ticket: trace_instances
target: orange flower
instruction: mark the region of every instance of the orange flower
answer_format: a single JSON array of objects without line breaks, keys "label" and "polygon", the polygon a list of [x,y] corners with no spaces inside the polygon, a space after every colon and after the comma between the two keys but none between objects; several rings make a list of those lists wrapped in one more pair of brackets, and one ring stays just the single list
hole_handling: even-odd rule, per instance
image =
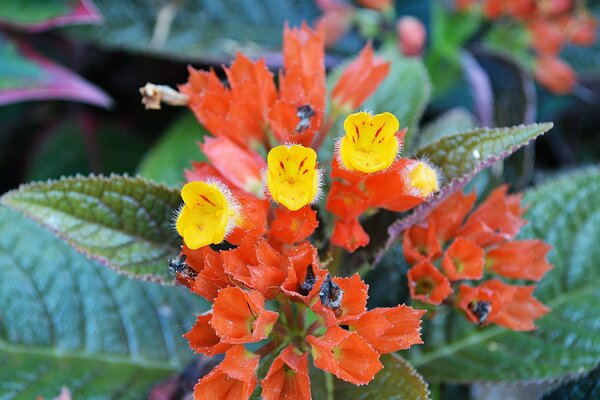
[{"label": "orange flower", "polygon": [[480,247],[470,240],[459,237],[449,247],[444,254],[441,265],[444,272],[449,280],[453,281],[465,279],[478,280],[483,277],[484,255],[484,250]]},{"label": "orange flower", "polygon": [[342,219],[347,220],[356,219],[370,207],[369,197],[355,185],[337,181],[332,182],[330,192],[327,198],[326,209]]},{"label": "orange flower", "polygon": [[551,310],[533,297],[534,286],[515,286],[507,285],[497,280],[492,280],[483,284],[482,286],[492,290],[511,293],[511,296],[506,296],[504,300],[505,304],[502,313],[497,317],[490,321],[515,331],[528,331],[537,329],[534,322]]},{"label": "orange flower", "polygon": [[362,227],[357,219],[353,219],[349,220],[335,220],[334,227],[331,238],[331,243],[335,245],[343,248],[350,252],[354,252],[358,247],[366,246],[369,242],[369,237]]},{"label": "orange flower", "polygon": [[296,211],[291,211],[284,207],[279,207],[275,209],[275,218],[271,225],[271,229],[270,233],[272,238],[285,243],[290,244],[296,243],[308,238],[315,230],[318,226],[316,211],[312,210],[310,206],[306,206]]},{"label": "orange flower", "polygon": [[194,400],[210,400],[217,399],[230,400],[249,399],[257,384],[256,370],[259,362],[259,356],[248,351],[241,345],[237,345],[228,350],[223,361],[218,365],[207,375],[202,378],[194,388]]},{"label": "orange flower", "polygon": [[416,225],[409,228],[405,231],[402,244],[404,257],[409,264],[414,264],[424,260],[435,260],[442,254],[442,248],[435,234],[435,227],[430,223],[428,227]]},{"label": "orange flower", "polygon": [[211,302],[216,297],[219,290],[232,285],[231,280],[225,272],[222,260],[220,254],[207,247],[192,251],[184,245],[183,254],[187,257],[185,261],[188,265],[196,271],[197,275],[190,284],[191,290]]},{"label": "orange flower", "polygon": [[487,288],[482,285],[474,288],[464,284],[459,287],[458,301],[458,305],[464,312],[468,320],[481,326],[487,325],[492,321],[497,319],[499,315],[503,312],[503,307],[502,294],[490,288]]},{"label": "orange flower", "polygon": [[209,322],[223,342],[235,344],[257,342],[266,338],[269,334],[278,317],[278,313],[266,310],[264,306],[265,299],[260,293],[253,291],[246,291],[238,287],[230,287],[220,290],[214,301],[213,310],[213,319]]},{"label": "orange flower", "polygon": [[262,382],[262,398],[266,400],[276,400],[280,399],[287,400],[311,400],[310,381],[308,373],[308,354],[297,354],[292,345],[288,345],[273,362]]},{"label": "orange flower", "polygon": [[361,6],[379,11],[386,11],[392,8],[393,4],[393,0],[358,0],[358,2]]},{"label": "orange flower", "polygon": [[385,61],[381,58],[375,56],[370,42],[363,49],[359,55],[343,72],[333,89],[332,94],[333,107],[345,113],[351,112],[359,107],[377,88],[387,75],[389,71],[390,63]]},{"label": "orange flower", "polygon": [[503,243],[497,247],[489,251],[486,256],[486,267],[489,271],[508,278],[515,279],[523,279],[539,281],[546,272],[553,267],[544,259],[552,247],[540,240],[523,240],[521,241],[512,241]]},{"label": "orange flower", "polygon": [[329,372],[342,379],[357,385],[367,384],[371,381],[377,372],[383,368],[379,360],[379,354],[370,347],[368,343],[357,334],[343,329],[337,326],[332,326],[327,331],[325,335],[321,337],[308,336],[306,340],[312,347],[312,354],[315,366]]},{"label": "orange flower", "polygon": [[458,191],[444,200],[444,202],[434,209],[429,215],[427,219],[428,223],[434,225],[437,236],[442,245],[458,234],[464,220],[466,216],[472,208],[475,203],[476,198],[476,194],[473,192],[465,196],[461,191]]},{"label": "orange flower", "polygon": [[542,85],[551,91],[558,94],[565,94],[571,92],[576,82],[576,74],[568,64],[557,57],[551,56],[541,56],[536,61],[534,69],[534,74],[537,81]]},{"label": "orange flower", "polygon": [[447,278],[441,272],[440,273],[430,261],[425,260],[412,267],[407,273],[409,287],[411,298],[435,305],[441,304],[453,291]]},{"label": "orange flower", "polygon": [[545,19],[537,19],[528,23],[527,27],[530,33],[533,48],[540,54],[555,55],[560,52],[565,39],[563,33],[558,25],[553,21]]},{"label": "orange flower", "polygon": [[317,18],[315,25],[323,29],[325,47],[329,48],[333,45],[346,34],[350,28],[352,23],[352,17],[354,13],[354,9],[346,3],[341,3],[341,4],[330,7],[323,10],[323,14]]},{"label": "orange flower", "polygon": [[366,305],[368,297],[368,286],[362,280],[358,274],[355,274],[348,278],[332,277],[326,278],[320,289],[320,301],[316,302],[312,308],[315,312],[323,317],[326,327],[343,324],[358,317],[366,312]]},{"label": "orange flower", "polygon": [[[223,176],[234,185],[248,193],[252,193],[257,197],[263,197],[263,188],[261,176],[261,171],[266,165],[264,159],[258,154],[247,148],[241,147],[225,137],[213,138],[206,136],[204,143],[200,145],[200,149],[206,156],[210,162],[218,171]],[[235,164],[230,161],[235,159]]]},{"label": "orange flower", "polygon": [[567,26],[565,28],[570,41],[574,44],[580,46],[590,46],[595,43],[598,25],[596,18],[592,15],[585,13],[580,13],[571,18],[568,18]]},{"label": "orange flower", "polygon": [[197,353],[203,354],[207,356],[214,356],[223,353],[233,346],[232,344],[222,343],[220,338],[216,334],[210,323],[213,314],[209,313],[197,317],[195,324],[189,332],[187,332],[184,336],[189,342],[190,348]]},{"label": "orange flower", "polygon": [[484,247],[499,243],[505,240],[514,238],[520,229],[526,223],[522,218],[524,210],[520,206],[520,195],[507,195],[507,185],[502,185],[493,191],[488,197],[468,218],[459,234],[474,241],[478,245]]},{"label": "orange flower", "polygon": [[421,55],[427,38],[425,27],[419,19],[409,16],[403,16],[396,23],[396,30],[399,40],[399,46],[402,54],[409,57]]},{"label": "orange flower", "polygon": [[425,314],[426,310],[416,310],[403,304],[392,308],[376,308],[365,313],[354,321],[348,323],[351,330],[355,332],[365,340],[374,350],[380,354],[386,354],[409,348],[413,345],[423,343],[420,334],[422,316]]},{"label": "orange flower", "polygon": [[327,272],[320,268],[316,249],[308,243],[304,243],[297,247],[288,255],[290,260],[288,268],[287,277],[281,287],[286,296],[292,300],[298,300],[309,306],[319,293],[320,286]]}]

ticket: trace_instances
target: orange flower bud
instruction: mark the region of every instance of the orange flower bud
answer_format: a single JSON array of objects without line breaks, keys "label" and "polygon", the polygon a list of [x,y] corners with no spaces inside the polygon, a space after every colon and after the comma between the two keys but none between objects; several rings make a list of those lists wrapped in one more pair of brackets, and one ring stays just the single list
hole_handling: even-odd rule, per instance
[{"label": "orange flower bud", "polygon": [[425,27],[419,19],[411,16],[406,16],[399,18],[396,24],[396,30],[399,40],[399,45],[401,53],[406,56],[418,56],[422,54],[425,44],[427,36]]},{"label": "orange flower bud", "polygon": [[393,5],[393,0],[357,0],[360,5],[364,7],[373,9],[379,11],[385,11],[391,9]]},{"label": "orange flower bud", "polygon": [[357,219],[352,219],[348,220],[336,220],[331,238],[331,243],[335,245],[343,248],[350,252],[354,252],[358,247],[366,246],[369,242],[369,237],[362,227]]},{"label": "orange flower bud", "polygon": [[564,35],[560,28],[555,22],[544,19],[536,19],[528,24],[528,29],[530,33],[533,48],[539,53],[542,54],[554,55],[561,51],[564,40]]}]

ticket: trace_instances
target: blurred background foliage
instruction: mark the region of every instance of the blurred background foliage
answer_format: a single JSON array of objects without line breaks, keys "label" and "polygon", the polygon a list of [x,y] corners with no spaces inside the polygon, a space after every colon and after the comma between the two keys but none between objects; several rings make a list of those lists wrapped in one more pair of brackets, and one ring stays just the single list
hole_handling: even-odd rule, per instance
[{"label": "blurred background foliage", "polygon": [[[16,0],[0,2],[0,194],[25,182],[78,174],[140,173],[174,186],[183,181],[183,169],[203,157],[196,145],[205,132],[188,110],[166,107],[160,112],[147,112],[141,104],[138,89],[148,81],[174,86],[187,80],[186,66],[213,68],[223,77],[222,67],[240,50],[251,57],[264,57],[273,70],[281,66],[281,41],[283,24],[315,23],[327,1],[299,0],[54,0]],[[449,133],[483,125],[500,126],[543,121],[555,122],[553,131],[477,177],[471,185],[483,191],[506,180],[518,191],[564,170],[597,163],[600,158],[600,42],[590,47],[565,46],[560,55],[578,72],[578,84],[571,94],[558,96],[535,83],[528,65],[531,57],[519,31],[491,31],[485,44],[481,39],[482,21],[477,15],[452,13],[450,0],[396,0],[395,15],[414,15],[425,24],[428,39],[424,59],[431,82],[431,103],[424,109],[418,146],[424,146],[447,125]],[[52,250],[59,247],[67,269],[79,270],[87,262],[94,276],[82,278],[81,287],[103,287],[104,311],[115,320],[105,329],[124,346],[132,340],[141,346],[135,358],[123,348],[106,348],[84,333],[50,336],[12,337],[5,327],[10,321],[0,311],[0,353],[6,341],[82,353],[101,361],[118,355],[123,389],[136,380],[132,367],[146,368],[150,376],[159,380],[182,368],[191,355],[180,336],[204,305],[180,292],[167,294],[149,284],[132,283],[71,251],[41,228],[2,207],[0,214],[2,241],[0,264],[13,266],[16,258],[21,264],[19,279],[26,281],[40,268],[57,268],[52,262],[19,256],[28,251],[20,236],[33,235]],[[386,50],[395,49],[394,21],[369,9],[357,8],[350,29],[328,49],[326,64],[330,70],[357,53],[368,39],[377,47],[393,44]],[[405,265],[384,264],[368,276],[371,284],[383,289],[369,297],[372,304],[390,306],[406,300],[407,294],[392,288],[405,287]],[[142,320],[163,327],[176,320],[174,331],[162,332],[161,354],[148,353],[153,346],[139,325],[126,327],[136,307],[123,310],[119,301],[127,291],[146,293],[144,299],[131,303],[148,310]],[[21,312],[44,312],[32,306],[37,302],[55,302],[57,294],[69,290],[54,283],[31,283],[30,306]],[[81,300],[75,297],[51,309],[42,319],[59,321],[66,310]],[[431,387],[435,395],[465,396],[465,386]],[[94,323],[92,306],[79,316],[82,326]],[[93,380],[114,379],[101,364]],[[387,98],[402,109],[403,93],[388,93]],[[589,10],[600,18],[600,0],[587,1]],[[81,366],[76,359],[63,361],[62,368],[76,370]],[[0,285],[0,307],[8,307],[10,298]],[[28,319],[20,332],[36,332],[36,322]],[[553,398],[573,388],[564,386],[546,397]],[[151,382],[142,380],[137,390],[147,391]],[[52,369],[55,361],[42,359],[38,363]],[[58,394],[59,386],[43,394],[50,397]],[[0,274],[0,284],[16,277]],[[39,298],[49,286],[47,300]],[[415,127],[418,121],[400,121]],[[11,359],[13,366],[26,361]],[[186,307],[169,308],[174,303]],[[121,317],[124,328],[115,321]],[[397,253],[390,258],[403,259]]]}]

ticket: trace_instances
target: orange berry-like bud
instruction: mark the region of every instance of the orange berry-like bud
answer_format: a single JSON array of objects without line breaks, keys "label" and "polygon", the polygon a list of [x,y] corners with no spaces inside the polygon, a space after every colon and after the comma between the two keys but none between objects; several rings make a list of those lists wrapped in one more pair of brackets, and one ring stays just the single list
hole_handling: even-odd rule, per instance
[{"label": "orange berry-like bud", "polygon": [[422,54],[426,41],[427,35],[425,27],[419,19],[411,16],[406,16],[399,18],[396,24],[396,30],[399,40],[399,45],[401,53],[406,56],[418,56]]}]

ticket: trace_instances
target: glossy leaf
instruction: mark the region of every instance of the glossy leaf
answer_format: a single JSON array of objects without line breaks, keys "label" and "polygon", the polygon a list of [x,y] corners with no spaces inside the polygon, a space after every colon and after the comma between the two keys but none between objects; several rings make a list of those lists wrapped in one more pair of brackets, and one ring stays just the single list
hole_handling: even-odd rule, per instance
[{"label": "glossy leaf", "polygon": [[96,9],[91,0],[12,0],[0,2],[0,26],[4,25],[14,29],[22,30],[28,32],[41,32],[59,26],[78,24],[97,23],[102,22],[102,17]]},{"label": "glossy leaf", "polygon": [[491,159],[501,160],[529,142],[535,139],[552,128],[552,123],[542,123],[538,124],[522,125],[506,128],[479,128],[442,138],[418,150],[417,155],[427,157],[436,165],[440,167],[445,177],[449,181],[470,173],[477,169],[478,164],[487,162]]},{"label": "glossy leaf", "polygon": [[521,233],[520,238],[541,238],[553,246],[548,259],[555,267],[539,282],[536,297],[553,309],[551,313],[537,321],[538,330],[530,332],[514,332],[498,327],[477,328],[467,324],[461,315],[444,323],[446,329],[431,336],[426,326],[423,333],[431,339],[425,341],[430,347],[410,361],[430,382],[455,382],[496,381],[511,382],[561,378],[565,375],[577,373],[593,368],[600,362],[600,338],[597,334],[600,318],[597,309],[600,299],[600,271],[597,260],[600,256],[600,248],[597,244],[600,233],[600,198],[596,195],[600,189],[600,168],[580,171],[547,183],[527,193],[523,202],[530,207],[525,218],[530,222]]},{"label": "glossy leaf", "polygon": [[201,142],[203,137],[207,132],[204,128],[191,113],[187,112],[170,125],[157,144],[150,150],[142,161],[139,167],[139,173],[147,178],[173,186],[179,186],[185,181],[184,174],[184,169],[191,168],[191,161],[202,161],[206,159],[198,147],[197,143]]},{"label": "glossy leaf", "polygon": [[408,127],[405,139],[405,148],[404,153],[410,152],[413,138],[419,121],[431,95],[431,86],[427,72],[421,60],[416,58],[407,58],[400,55],[396,48],[378,54],[391,62],[390,72],[387,77],[380,85],[375,93],[367,100],[362,108],[371,110],[375,113],[381,113],[387,111],[392,113],[399,119],[401,127]]},{"label": "glossy leaf", "polygon": [[111,103],[110,97],[103,91],[72,72],[48,59],[43,56],[24,43],[16,44],[0,34],[0,91],[0,105],[26,101],[56,99],[68,100],[82,102],[104,107],[108,107]]},{"label": "glossy leaf", "polygon": [[33,399],[42,396],[47,399],[56,397],[63,386],[67,387],[74,398],[118,399],[144,399],[153,385],[183,367],[193,355],[181,335],[193,324],[195,315],[206,309],[205,303],[181,288],[164,287],[151,283],[131,280],[86,259],[50,233],[22,215],[5,207],[0,207],[0,321],[0,394],[7,399]]},{"label": "glossy leaf", "polygon": [[180,240],[172,230],[171,217],[181,202],[179,192],[144,179],[113,175],[106,177],[92,176],[86,177],[81,176],[51,181],[28,184],[6,194],[1,199],[2,203],[22,212],[51,230],[80,252],[122,273],[141,279],[162,282],[172,281],[166,266],[168,259],[179,253]]},{"label": "glossy leaf", "polygon": [[297,0],[286,1],[274,0],[191,1],[181,2],[168,2],[137,0],[118,2],[110,0],[96,0],[95,4],[105,19],[105,23],[97,26],[70,28],[69,33],[78,38],[86,38],[105,47],[124,49],[130,51],[149,53],[165,57],[189,60],[193,59],[214,63],[222,63],[234,56],[237,50],[252,56],[258,56],[262,47],[279,50],[282,42],[282,28],[286,22],[293,26],[299,25],[303,20],[312,20],[319,13],[313,1]]},{"label": "glossy leaf", "polygon": [[401,399],[424,400],[429,398],[429,392],[428,385],[413,367],[405,360],[401,357],[395,354],[383,355],[380,360],[384,367],[367,386],[355,386],[341,380],[337,380],[337,384],[334,391],[336,399],[371,400],[390,399]]}]

